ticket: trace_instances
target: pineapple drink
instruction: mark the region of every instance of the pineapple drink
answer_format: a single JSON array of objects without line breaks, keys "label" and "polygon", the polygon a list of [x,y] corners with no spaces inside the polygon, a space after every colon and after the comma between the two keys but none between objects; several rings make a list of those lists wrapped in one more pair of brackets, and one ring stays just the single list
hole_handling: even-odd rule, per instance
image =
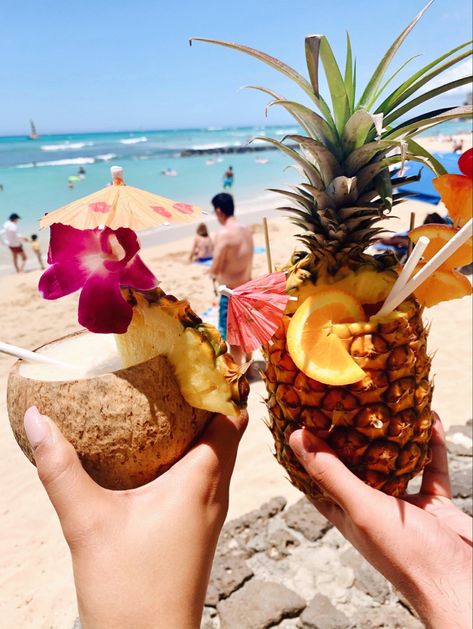
[{"label": "pineapple drink", "polygon": [[[408,111],[441,93],[471,81],[471,76],[447,83],[431,91],[420,93],[421,88],[436,75],[471,55],[467,42],[433,61],[392,90],[384,75],[399,46],[424,12],[425,8],[393,43],[357,100],[355,70],[349,38],[343,76],[325,36],[307,36],[305,44],[309,81],[281,61],[248,47],[214,40],[201,40],[240,50],[268,64],[299,84],[315,108],[288,100],[268,88],[255,86],[275,99],[269,105],[285,107],[305,133],[286,137],[291,144],[261,137],[293,159],[304,180],[290,190],[279,190],[290,202],[284,209],[301,230],[299,237],[306,249],[295,252],[286,268],[288,293],[298,299],[290,302],[279,328],[265,350],[267,361],[265,379],[268,393],[269,425],[275,440],[276,456],[298,488],[314,499],[320,492],[293,454],[287,442],[293,430],[305,426],[327,441],[341,459],[365,482],[392,495],[403,494],[410,479],[428,463],[432,420],[431,411],[432,384],[429,379],[430,359],[427,349],[427,329],[422,320],[423,307],[444,299],[443,290],[448,284],[447,298],[456,298],[471,293],[470,283],[449,267],[438,270],[444,282],[440,288],[433,277],[427,301],[424,292],[409,297],[388,316],[375,317],[397,278],[399,262],[392,254],[374,256],[364,253],[382,230],[379,224],[405,196],[396,189],[420,178],[401,176],[400,168],[405,160],[415,161],[432,169],[437,175],[446,176],[444,167],[413,139],[423,129],[453,118],[471,115],[471,105],[432,111],[408,118]],[[323,65],[332,102],[331,108],[320,94],[318,82],[319,62]]]}]

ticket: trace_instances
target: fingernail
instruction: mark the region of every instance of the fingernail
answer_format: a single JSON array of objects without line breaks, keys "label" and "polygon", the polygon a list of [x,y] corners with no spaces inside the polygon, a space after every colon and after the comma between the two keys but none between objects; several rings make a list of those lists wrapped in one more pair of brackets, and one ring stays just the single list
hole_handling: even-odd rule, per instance
[{"label": "fingernail", "polygon": [[46,419],[40,414],[36,406],[28,408],[24,416],[24,426],[27,438],[33,450],[37,448],[40,443],[49,435],[49,426]]},{"label": "fingernail", "polygon": [[318,442],[315,436],[311,432],[311,431],[307,429],[303,429],[301,442],[303,447],[306,452],[311,453],[318,451]]}]

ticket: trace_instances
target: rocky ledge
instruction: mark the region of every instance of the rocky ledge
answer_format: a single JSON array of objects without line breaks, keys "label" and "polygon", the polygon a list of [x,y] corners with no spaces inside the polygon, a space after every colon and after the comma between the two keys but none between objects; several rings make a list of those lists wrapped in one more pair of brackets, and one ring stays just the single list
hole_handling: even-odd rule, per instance
[{"label": "rocky ledge", "polygon": [[[423,627],[408,603],[343,537],[305,498],[288,507],[284,498],[277,497],[265,503],[262,507],[226,524],[219,541],[206,599],[201,629],[419,629]],[[472,429],[471,420],[467,426],[454,426],[447,432],[453,499],[459,508],[472,516]],[[416,478],[408,489],[415,492],[421,482]],[[81,629],[77,620],[73,629]]]}]

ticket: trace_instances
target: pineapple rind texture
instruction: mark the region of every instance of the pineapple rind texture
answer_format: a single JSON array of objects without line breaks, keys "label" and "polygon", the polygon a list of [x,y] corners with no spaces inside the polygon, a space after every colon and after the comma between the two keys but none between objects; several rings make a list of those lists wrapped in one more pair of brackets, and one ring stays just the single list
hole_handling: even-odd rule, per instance
[{"label": "pineapple rind texture", "polygon": [[372,317],[368,323],[348,324],[343,331],[344,341],[352,357],[367,374],[361,382],[344,386],[328,386],[311,379],[302,373],[293,362],[287,350],[286,333],[290,315],[285,316],[271,343],[265,349],[267,364],[265,380],[269,396],[267,402],[270,419],[269,425],[275,441],[275,454],[278,461],[285,467],[293,484],[313,499],[321,498],[321,492],[297,460],[288,444],[290,434],[296,429],[306,427],[328,443],[342,461],[359,477],[373,487],[395,496],[403,494],[410,479],[420,472],[430,459],[429,446],[432,423],[430,407],[433,387],[429,381],[430,359],[426,350],[427,331],[422,322],[422,310],[414,298],[402,303],[402,308],[389,318],[378,321]]},{"label": "pineapple rind texture", "polygon": [[249,391],[249,384],[229,355],[226,346],[219,333],[213,326],[204,322],[192,311],[188,302],[184,300],[180,301],[158,288],[145,292],[127,290],[126,297],[133,305],[133,319],[126,333],[114,336],[124,367],[141,363],[157,355],[165,355],[172,366],[183,397],[191,406],[222,414],[234,416],[245,406]]}]

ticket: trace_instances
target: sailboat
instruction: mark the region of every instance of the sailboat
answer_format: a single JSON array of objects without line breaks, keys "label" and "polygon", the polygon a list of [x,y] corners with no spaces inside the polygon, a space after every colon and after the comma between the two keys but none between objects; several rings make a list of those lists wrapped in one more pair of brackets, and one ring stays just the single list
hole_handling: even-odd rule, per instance
[{"label": "sailboat", "polygon": [[35,124],[34,124],[33,120],[30,120],[30,126],[31,130],[29,135],[29,139],[34,140],[39,138],[39,136],[36,130]]}]

